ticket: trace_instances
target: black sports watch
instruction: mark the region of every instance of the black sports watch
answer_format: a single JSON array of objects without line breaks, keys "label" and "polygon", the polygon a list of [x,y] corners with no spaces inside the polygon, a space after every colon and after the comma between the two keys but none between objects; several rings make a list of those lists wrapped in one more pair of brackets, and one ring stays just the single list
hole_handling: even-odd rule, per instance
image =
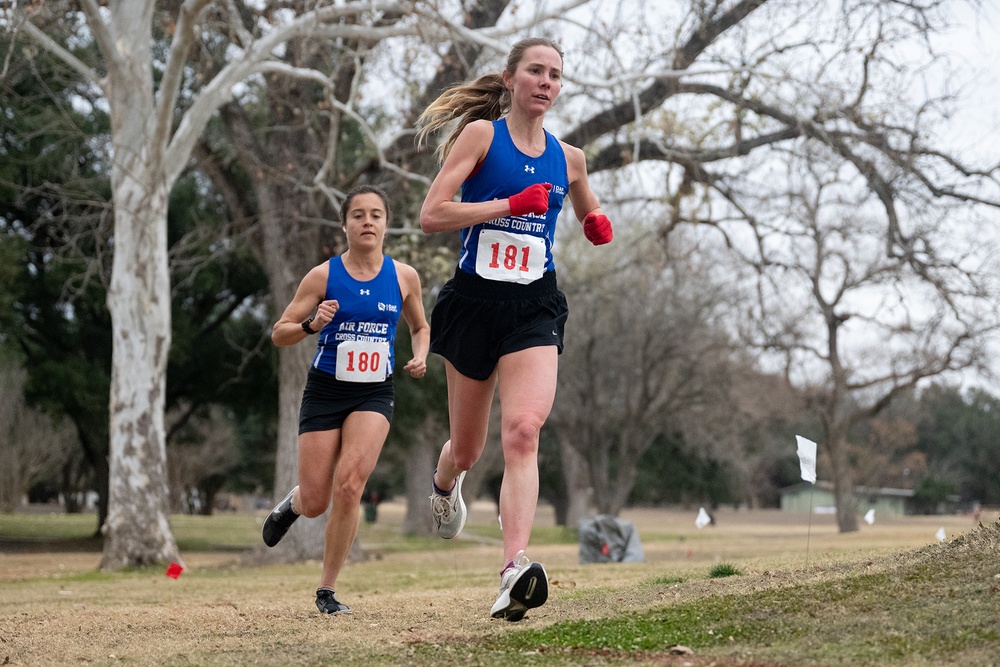
[{"label": "black sports watch", "polygon": [[312,329],[310,326],[314,319],[314,317],[310,317],[305,321],[301,323],[302,330],[308,335],[316,334],[318,331]]}]

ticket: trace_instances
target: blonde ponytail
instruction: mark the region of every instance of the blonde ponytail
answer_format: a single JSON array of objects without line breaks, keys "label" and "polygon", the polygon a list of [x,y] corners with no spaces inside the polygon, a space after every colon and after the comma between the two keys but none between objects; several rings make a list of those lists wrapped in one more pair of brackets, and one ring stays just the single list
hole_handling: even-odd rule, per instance
[{"label": "blonde ponytail", "polygon": [[476,120],[497,120],[510,109],[510,97],[501,74],[489,74],[480,77],[472,82],[453,86],[444,91],[418,118],[417,146],[421,149],[426,146],[428,135],[440,129],[457,118],[459,121],[446,140],[438,146],[436,152],[441,162],[446,157],[463,129],[470,123]]}]

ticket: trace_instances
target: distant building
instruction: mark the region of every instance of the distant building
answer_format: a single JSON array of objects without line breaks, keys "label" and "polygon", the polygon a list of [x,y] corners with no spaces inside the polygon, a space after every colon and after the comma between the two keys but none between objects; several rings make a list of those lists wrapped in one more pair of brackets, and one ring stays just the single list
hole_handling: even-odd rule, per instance
[{"label": "distant building", "polygon": [[[811,509],[814,514],[834,514],[836,505],[832,482],[819,480],[814,484],[803,482],[780,489],[780,506],[783,511],[808,513]],[[914,501],[915,491],[911,489],[879,488],[857,486],[854,493],[859,514],[863,514],[873,508],[878,516],[899,516],[917,513]],[[958,510],[959,496],[950,496],[947,502],[938,507],[938,513],[950,513]]]}]

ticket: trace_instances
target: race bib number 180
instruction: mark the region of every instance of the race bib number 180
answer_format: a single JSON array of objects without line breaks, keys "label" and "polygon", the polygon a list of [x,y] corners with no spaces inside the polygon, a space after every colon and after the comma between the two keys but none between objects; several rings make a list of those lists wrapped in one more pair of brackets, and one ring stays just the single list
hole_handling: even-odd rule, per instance
[{"label": "race bib number 180", "polygon": [[525,234],[516,234],[499,230],[487,229],[480,232],[477,254],[476,273],[486,279],[527,284],[535,281],[544,273],[546,258],[545,239]]},{"label": "race bib number 180", "polygon": [[389,347],[387,342],[369,341],[343,341],[337,346],[336,365],[336,378],[341,381],[354,382],[379,382],[385,380],[387,376],[389,360]]}]

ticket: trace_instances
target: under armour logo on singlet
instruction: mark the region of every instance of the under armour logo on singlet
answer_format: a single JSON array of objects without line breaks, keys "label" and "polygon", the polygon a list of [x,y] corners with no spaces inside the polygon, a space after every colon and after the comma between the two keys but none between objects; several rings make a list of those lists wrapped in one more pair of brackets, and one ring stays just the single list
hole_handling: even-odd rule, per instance
[{"label": "under armour logo on singlet", "polygon": [[370,290],[368,289],[360,289],[359,291],[360,295],[370,295]]},{"label": "under armour logo on singlet", "polygon": [[525,165],[525,172],[534,174],[535,172],[535,168],[531,166],[527,165]]}]

